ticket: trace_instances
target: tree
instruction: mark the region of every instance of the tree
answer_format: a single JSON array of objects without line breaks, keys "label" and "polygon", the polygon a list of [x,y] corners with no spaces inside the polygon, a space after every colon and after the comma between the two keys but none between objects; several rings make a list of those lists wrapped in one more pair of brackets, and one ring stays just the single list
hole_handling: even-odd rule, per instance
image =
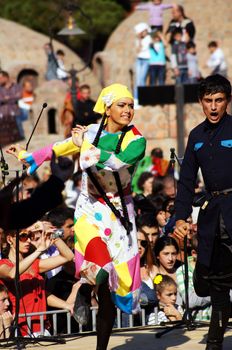
[{"label": "tree", "polygon": [[[79,11],[74,11],[74,16],[77,21],[79,27],[86,31],[88,34],[84,38],[75,37],[71,40],[63,37],[56,37],[56,39],[63,42],[75,51],[80,54],[85,51],[86,43],[91,35],[94,41],[94,51],[102,50],[108,37],[117,26],[126,16],[126,12],[122,5],[117,2],[123,2],[119,0],[84,0],[74,1],[74,0],[69,3],[77,3],[87,15],[91,17],[93,24],[93,28],[89,34],[88,32],[89,24],[87,20],[82,17]],[[13,0],[0,0],[1,10],[1,17],[17,22],[37,31],[49,35],[49,31],[52,30],[53,34],[57,32],[65,26],[65,21],[63,16],[65,11],[61,11],[59,15],[58,14],[62,4],[66,4],[64,0]]]}]

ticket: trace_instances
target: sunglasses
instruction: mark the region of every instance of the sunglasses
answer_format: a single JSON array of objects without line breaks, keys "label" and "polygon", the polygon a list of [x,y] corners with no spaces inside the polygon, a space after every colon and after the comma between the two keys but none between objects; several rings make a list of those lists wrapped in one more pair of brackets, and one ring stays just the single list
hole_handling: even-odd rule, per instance
[{"label": "sunglasses", "polygon": [[138,240],[139,243],[140,241],[140,245],[144,248],[146,248],[148,244],[149,243],[145,240]]},{"label": "sunglasses", "polygon": [[34,238],[34,234],[31,232],[28,233],[24,232],[25,233],[21,233],[20,232],[19,237],[20,242],[25,242],[29,239],[33,239]]}]

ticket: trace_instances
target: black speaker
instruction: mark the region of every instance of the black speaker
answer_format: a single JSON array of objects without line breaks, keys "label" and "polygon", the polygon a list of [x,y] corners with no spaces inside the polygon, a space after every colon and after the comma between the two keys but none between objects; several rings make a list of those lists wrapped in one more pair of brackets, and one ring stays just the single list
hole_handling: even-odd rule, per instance
[{"label": "black speaker", "polygon": [[[172,104],[176,103],[175,98],[175,85],[164,85],[160,86],[152,86],[138,87],[138,101],[140,105],[157,105]],[[194,103],[198,102],[198,84],[185,84],[183,85],[184,89],[184,103]]]}]

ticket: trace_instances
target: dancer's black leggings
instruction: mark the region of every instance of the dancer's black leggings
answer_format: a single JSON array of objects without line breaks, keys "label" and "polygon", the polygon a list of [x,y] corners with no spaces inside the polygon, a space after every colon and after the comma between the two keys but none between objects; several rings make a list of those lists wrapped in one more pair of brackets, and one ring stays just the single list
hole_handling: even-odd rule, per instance
[{"label": "dancer's black leggings", "polygon": [[113,302],[112,301],[109,289],[108,283],[106,282],[100,285],[99,284],[98,293],[97,292],[98,296],[99,307],[97,317],[97,350],[106,350],[114,323],[116,314],[116,308]]}]

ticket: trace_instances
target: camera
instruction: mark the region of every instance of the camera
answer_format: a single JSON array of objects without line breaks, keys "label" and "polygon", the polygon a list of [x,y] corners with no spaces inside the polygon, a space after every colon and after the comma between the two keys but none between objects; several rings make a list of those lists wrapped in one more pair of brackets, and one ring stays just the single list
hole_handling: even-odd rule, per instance
[{"label": "camera", "polygon": [[51,239],[63,238],[64,236],[64,231],[61,227],[60,229],[57,229],[52,232],[50,236]]}]

